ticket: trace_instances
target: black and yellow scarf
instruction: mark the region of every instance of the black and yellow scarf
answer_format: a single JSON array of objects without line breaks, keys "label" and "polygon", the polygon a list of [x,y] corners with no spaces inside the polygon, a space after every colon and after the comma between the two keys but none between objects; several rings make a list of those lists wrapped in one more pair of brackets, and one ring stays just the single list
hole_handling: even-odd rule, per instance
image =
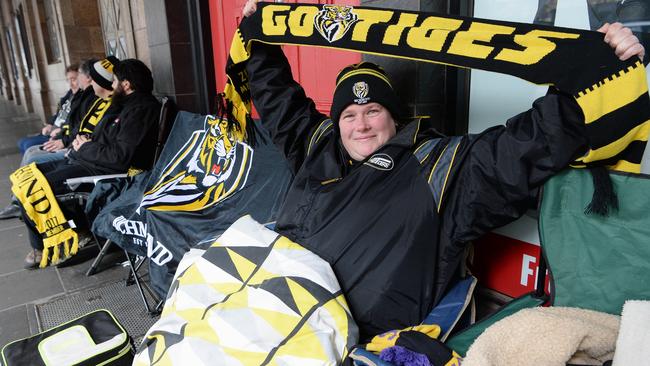
[{"label": "black and yellow scarf", "polygon": [[91,106],[84,117],[80,123],[79,129],[78,133],[83,134],[92,134],[95,128],[101,120],[106,112],[109,108],[112,103],[112,98],[110,97],[106,99],[97,98]]},{"label": "black and yellow scarf", "polygon": [[250,17],[243,20],[232,42],[227,68],[228,82],[224,92],[232,114],[243,127],[249,118],[251,102],[245,69],[252,41],[283,45],[290,44],[354,50],[374,54],[490,71],[513,75],[536,84],[552,85],[561,91],[574,97],[584,114],[590,150],[571,165],[578,167],[605,166],[616,170],[638,173],[650,129],[650,103],[644,66],[636,57],[624,62],[620,61],[598,32],[407,11],[400,11],[372,8],[329,5],[283,4],[260,3],[256,12]]},{"label": "black and yellow scarf", "polygon": [[12,183],[12,191],[19,201],[28,217],[35,225],[43,240],[44,249],[40,267],[44,268],[50,263],[54,263],[61,259],[61,249],[65,257],[76,254],[78,247],[78,237],[74,229],[74,223],[66,219],[56,200],[47,180],[39,170],[34,162],[26,166],[20,168],[9,176]]}]

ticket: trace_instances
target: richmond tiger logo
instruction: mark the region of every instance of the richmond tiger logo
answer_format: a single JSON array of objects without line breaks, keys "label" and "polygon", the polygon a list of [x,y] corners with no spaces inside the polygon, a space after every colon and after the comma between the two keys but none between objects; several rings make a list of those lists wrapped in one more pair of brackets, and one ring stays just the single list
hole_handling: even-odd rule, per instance
[{"label": "richmond tiger logo", "polygon": [[358,21],[358,15],[353,12],[353,7],[349,6],[328,5],[324,5],[322,9],[316,14],[314,21],[314,26],[319,33],[330,43],[334,42],[342,38],[352,27],[352,25]]},{"label": "richmond tiger logo", "polygon": [[214,205],[226,199],[245,185],[251,167],[253,155],[253,149],[227,130],[228,122],[224,119],[218,120],[211,116],[207,116],[204,125],[204,130],[195,131],[183,147],[165,168],[155,185],[145,193],[137,211],[139,213],[141,208],[154,211],[198,211]]},{"label": "richmond tiger logo", "polygon": [[369,92],[369,88],[368,84],[364,81],[359,81],[354,84],[352,89],[354,94],[357,98],[353,101],[358,104],[363,104],[367,103],[370,98],[366,98]]}]

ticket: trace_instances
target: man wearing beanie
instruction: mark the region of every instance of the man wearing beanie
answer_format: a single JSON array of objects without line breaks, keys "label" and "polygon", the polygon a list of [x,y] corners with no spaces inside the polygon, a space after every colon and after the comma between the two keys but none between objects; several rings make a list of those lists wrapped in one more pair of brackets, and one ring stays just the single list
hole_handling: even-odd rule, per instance
[{"label": "man wearing beanie", "polygon": [[[277,218],[276,231],[317,254],[332,265],[360,331],[361,344],[380,333],[419,324],[458,278],[462,255],[468,242],[492,229],[513,221],[536,204],[537,189],[553,174],[561,170],[587,149],[582,113],[573,99],[553,92],[535,102],[532,109],[510,119],[505,126],[495,127],[477,135],[450,137],[439,135],[428,120],[402,121],[405,116],[387,74],[374,64],[364,63],[347,67],[337,77],[330,118],[318,112],[299,84],[293,80],[290,66],[280,47],[252,41],[249,60],[246,65],[251,93],[256,110],[293,169],[295,178]],[[637,39],[619,24],[610,27],[605,38],[611,47],[644,52]],[[245,17],[255,12],[255,0],[249,0],[244,9]]]},{"label": "man wearing beanie", "polygon": [[[79,126],[79,132],[71,144],[72,149],[65,160],[37,164],[38,169],[48,181],[54,195],[66,193],[68,189],[64,183],[66,179],[85,176],[126,173],[131,169],[144,170],[151,169],[156,142],[160,104],[152,94],[153,80],[151,72],[145,64],[135,58],[119,61],[114,56],[95,62],[91,68],[92,87],[99,100],[104,102],[109,106],[93,113],[92,120],[84,118],[88,123],[96,125],[90,136],[86,125]],[[25,260],[25,268],[36,268],[42,258],[43,240],[32,220],[23,212],[23,218],[28,230],[32,249]],[[65,213],[71,217],[76,213]]]}]

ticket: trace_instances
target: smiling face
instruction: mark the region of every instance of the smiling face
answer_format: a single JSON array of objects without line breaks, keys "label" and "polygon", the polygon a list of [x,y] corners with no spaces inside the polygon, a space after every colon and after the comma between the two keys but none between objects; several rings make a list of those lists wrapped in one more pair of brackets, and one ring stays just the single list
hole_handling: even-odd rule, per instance
[{"label": "smiling face", "polygon": [[382,146],[391,138],[396,135],[396,124],[389,111],[380,104],[376,103],[370,103],[361,105],[352,104],[345,108],[341,114],[339,120],[339,128],[342,142],[344,147],[352,159],[359,161],[363,160]]}]

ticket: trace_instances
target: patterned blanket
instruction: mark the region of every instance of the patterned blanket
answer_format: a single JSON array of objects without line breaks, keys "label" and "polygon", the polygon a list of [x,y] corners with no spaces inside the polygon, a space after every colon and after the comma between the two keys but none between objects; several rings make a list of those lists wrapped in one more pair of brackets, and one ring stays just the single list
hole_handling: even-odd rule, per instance
[{"label": "patterned blanket", "polygon": [[332,269],[327,262],[299,245],[257,223],[248,215],[237,221],[199,257],[183,259],[179,265],[160,319],[148,332],[133,365],[159,364],[164,365],[338,365],[357,341],[358,331]]}]

